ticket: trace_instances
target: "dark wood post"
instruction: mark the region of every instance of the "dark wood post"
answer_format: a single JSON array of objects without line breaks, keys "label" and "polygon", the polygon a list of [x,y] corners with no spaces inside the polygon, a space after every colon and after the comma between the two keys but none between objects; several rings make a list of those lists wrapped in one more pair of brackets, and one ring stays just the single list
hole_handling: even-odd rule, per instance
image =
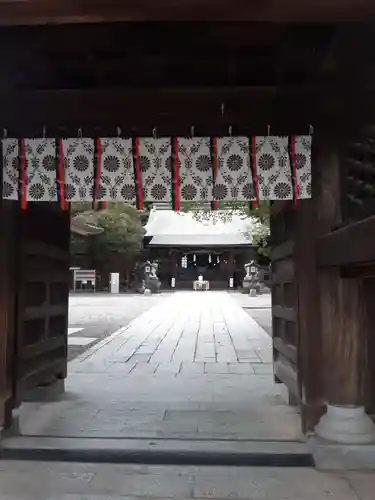
[{"label": "dark wood post", "polygon": [[321,319],[323,331],[323,351],[325,367],[325,394],[329,404],[338,406],[359,405],[363,404],[363,385],[365,373],[365,355],[364,357],[366,339],[364,333],[364,306],[362,281],[358,279],[342,279],[338,269],[327,269],[320,273],[320,281],[322,298],[321,309]]},{"label": "dark wood post", "polygon": [[313,199],[300,201],[296,210],[294,255],[296,300],[294,306],[297,316],[297,353],[298,381],[301,403],[302,430],[306,432],[312,430],[324,411],[324,405],[322,399],[321,352],[321,333],[319,309],[320,302],[319,298],[319,286],[316,257],[317,253],[317,226],[315,200],[313,196]]},{"label": "dark wood post", "polygon": [[[364,410],[364,387],[367,369],[366,364],[365,303],[363,293],[363,283],[360,277],[346,278],[339,267],[320,267],[319,272],[319,283],[321,307],[322,362],[324,394],[327,405],[327,411],[315,428],[317,435],[337,442],[358,443],[368,442],[375,438],[374,425]],[[342,214],[343,188],[342,177],[344,173],[343,157],[340,150],[343,139],[332,137],[317,137],[316,173],[319,177],[320,190],[317,197],[318,225],[321,235],[329,233],[342,224]],[[336,252],[341,252],[339,246]]]},{"label": "dark wood post", "polygon": [[12,422],[12,409],[14,405],[14,394],[13,390],[15,383],[16,372],[15,361],[15,320],[14,313],[15,309],[16,279],[16,259],[17,253],[16,249],[17,235],[15,230],[17,222],[17,205],[12,202],[0,200],[0,273],[1,277],[0,282],[0,427],[9,428]]}]

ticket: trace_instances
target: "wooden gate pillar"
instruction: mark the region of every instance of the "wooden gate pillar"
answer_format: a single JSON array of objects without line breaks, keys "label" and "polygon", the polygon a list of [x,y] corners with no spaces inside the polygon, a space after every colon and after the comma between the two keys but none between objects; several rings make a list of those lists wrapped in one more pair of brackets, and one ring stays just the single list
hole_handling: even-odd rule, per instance
[{"label": "wooden gate pillar", "polygon": [[[328,411],[323,415],[315,429],[317,435],[328,440],[345,443],[364,443],[372,441],[375,437],[375,426],[365,412],[364,390],[366,381],[366,333],[365,324],[366,314],[363,281],[359,278],[345,278],[341,268],[332,266],[319,268],[320,309],[322,349],[323,392]],[[326,234],[339,227],[342,221],[342,197],[340,141],[332,139],[318,142],[319,148],[315,174],[319,177],[319,191],[316,204],[320,235]]]},{"label": "wooden gate pillar", "polygon": [[363,282],[359,279],[341,278],[339,269],[329,269],[320,273],[321,297],[321,320],[323,344],[324,374],[324,385],[327,404],[327,413],[323,416],[315,430],[317,435],[333,441],[348,443],[363,443],[370,442],[375,439],[375,427],[372,421],[366,414],[364,409],[365,399],[365,389],[367,373],[366,357],[365,302],[363,294]]},{"label": "wooden gate pillar", "polygon": [[17,263],[16,259],[17,253],[16,249],[17,235],[15,230],[15,226],[17,222],[17,215],[11,202],[0,200],[0,427],[9,428],[12,422],[13,394],[14,379],[15,375],[14,357],[15,335],[15,315],[16,269]]}]

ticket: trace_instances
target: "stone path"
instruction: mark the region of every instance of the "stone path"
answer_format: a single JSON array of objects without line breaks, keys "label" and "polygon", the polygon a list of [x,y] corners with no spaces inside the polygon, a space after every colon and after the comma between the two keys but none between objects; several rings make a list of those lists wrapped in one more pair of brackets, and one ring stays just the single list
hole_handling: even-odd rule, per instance
[{"label": "stone path", "polygon": [[69,300],[69,318],[68,341],[68,361],[72,360],[83,353],[90,347],[97,342],[104,339],[121,327],[128,325],[131,321],[144,312],[150,309],[168,297],[168,294],[162,294],[155,296],[144,297],[138,294],[129,294],[113,295],[101,293],[71,293]]},{"label": "stone path", "polygon": [[56,401],[24,404],[21,410],[21,430],[26,435],[103,438],[239,439],[300,440],[299,417],[294,409],[285,403],[284,387],[273,383],[271,339],[227,292],[177,292],[139,316],[126,327],[86,352],[70,364],[65,394]]},{"label": "stone path", "polygon": [[7,500],[163,500],[169,499],[182,500],[193,499],[286,500],[374,500],[375,474],[369,473],[350,472],[346,474],[324,473],[310,469],[280,468],[192,467],[98,464],[22,462],[4,462],[0,463],[0,500]]},{"label": "stone path", "polygon": [[272,337],[272,322],[271,299],[271,295],[267,294],[261,295],[254,297],[249,296],[249,294],[236,293],[232,295],[232,296],[253,319]]}]

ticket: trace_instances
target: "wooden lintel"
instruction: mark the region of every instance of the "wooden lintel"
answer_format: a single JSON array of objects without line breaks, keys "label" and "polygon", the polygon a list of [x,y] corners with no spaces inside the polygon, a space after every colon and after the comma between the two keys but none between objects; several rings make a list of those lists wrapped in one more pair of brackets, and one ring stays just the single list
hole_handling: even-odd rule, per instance
[{"label": "wooden lintel", "polygon": [[337,266],[344,266],[375,261],[375,215],[362,220],[348,225],[323,236],[318,239],[318,263],[320,267]]},{"label": "wooden lintel", "polygon": [[348,279],[359,278],[365,278],[363,279],[371,278],[375,278],[375,262],[371,264],[350,265],[345,267],[340,268],[340,277]]},{"label": "wooden lintel", "polygon": [[5,25],[20,25],[111,22],[126,21],[154,21],[158,20],[175,21],[226,21],[287,22],[331,22],[358,21],[368,18],[374,11],[374,3],[370,0],[306,0],[302,3],[298,0],[290,0],[281,8],[279,2],[275,1],[265,3],[245,2],[241,0],[233,0],[229,2],[222,0],[211,1],[207,0],[200,1],[196,0],[173,2],[169,0],[160,0],[156,2],[145,0],[132,1],[124,0],[98,0],[94,2],[87,0],[26,0],[21,2],[12,0],[5,0],[0,3],[0,24]]},{"label": "wooden lintel", "polygon": [[228,124],[234,125],[233,133],[260,134],[267,133],[267,125],[271,124],[273,134],[307,133],[313,115],[318,120],[317,104],[321,95],[334,92],[333,88],[289,88],[284,91],[272,86],[268,87],[233,87],[147,88],[143,89],[125,88],[116,88],[22,92],[0,94],[0,107],[2,111],[0,119],[0,127],[8,130],[8,136],[26,134],[39,135],[45,126],[47,136],[72,134],[82,127],[84,133],[93,133],[93,129],[100,133],[115,133],[116,125],[120,127],[124,135],[149,134],[155,126],[159,135],[164,134],[172,135],[189,134],[191,125],[195,125],[195,134],[224,134],[228,129]]}]

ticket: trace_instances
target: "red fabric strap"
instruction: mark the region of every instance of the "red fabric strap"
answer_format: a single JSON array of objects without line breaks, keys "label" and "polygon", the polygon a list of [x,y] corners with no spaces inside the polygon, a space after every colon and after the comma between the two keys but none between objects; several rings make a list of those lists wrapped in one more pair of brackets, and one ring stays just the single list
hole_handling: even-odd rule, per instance
[{"label": "red fabric strap", "polygon": [[176,211],[180,211],[180,194],[179,189],[180,191],[179,172],[179,158],[178,149],[179,151],[178,143],[178,139],[176,136],[173,140],[173,158],[174,180],[174,210]]},{"label": "red fabric strap", "polygon": [[66,210],[67,208],[67,203],[65,199],[65,183],[64,166],[64,162],[63,143],[62,139],[59,139],[58,143],[59,149],[59,161],[58,178],[59,194],[60,202],[60,206],[62,210]]},{"label": "red fabric strap", "polygon": [[[213,179],[213,183],[214,189],[216,184],[217,174],[217,138],[213,136],[212,141],[212,167]],[[218,200],[214,198],[213,203],[213,209],[216,210],[218,209]],[[214,196],[215,194],[215,189],[214,190]]]},{"label": "red fabric strap", "polygon": [[139,156],[139,138],[134,138],[135,144],[135,168],[136,180],[135,178],[136,183],[138,207],[139,210],[143,210],[144,205],[143,204],[142,184],[141,177],[140,161]]},{"label": "red fabric strap", "polygon": [[252,200],[252,208],[256,208],[257,207],[257,203],[259,200],[259,184],[257,172],[257,168],[256,149],[256,137],[254,136],[253,135],[252,140],[251,152],[252,160],[253,179],[255,191],[255,200]]},{"label": "red fabric strap", "polygon": [[293,203],[295,207],[297,205],[298,193],[297,179],[296,168],[296,156],[295,141],[295,137],[293,134],[291,137],[290,143],[291,161],[292,169],[293,197]]},{"label": "red fabric strap", "polygon": [[[101,176],[101,139],[99,136],[96,141],[96,175],[94,187],[93,205],[95,206],[99,193],[100,184]],[[105,208],[105,202],[101,202],[101,208]]]},{"label": "red fabric strap", "polygon": [[20,157],[21,179],[21,187],[20,192],[21,204],[21,208],[26,210],[27,206],[27,201],[26,197],[27,183],[26,161],[26,157],[25,140],[21,138],[20,145]]}]

